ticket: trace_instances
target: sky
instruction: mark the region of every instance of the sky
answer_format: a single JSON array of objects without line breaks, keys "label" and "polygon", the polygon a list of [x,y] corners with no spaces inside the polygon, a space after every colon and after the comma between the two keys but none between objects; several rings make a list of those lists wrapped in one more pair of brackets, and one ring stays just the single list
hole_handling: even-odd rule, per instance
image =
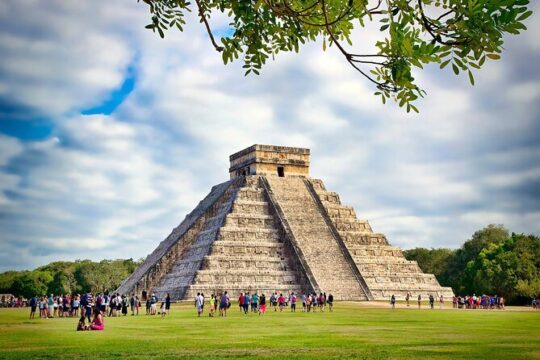
[{"label": "sky", "polygon": [[[501,61],[488,61],[483,69],[475,73],[476,85],[471,87],[467,76],[455,77],[450,69],[440,71],[436,65],[414,74],[429,95],[417,104],[421,114],[407,114],[395,104],[382,105],[370,84],[349,67],[334,47],[323,53],[321,42],[307,45],[297,54],[282,54],[264,67],[261,75],[245,77],[241,62],[225,65],[210,43],[203,26],[190,14],[185,32],[169,32],[164,40],[143,27],[150,21],[147,8],[134,0],[105,1],[7,0],[0,2],[0,213],[0,271],[30,269],[56,260],[134,258],[146,257],[216,184],[228,180],[228,155],[256,143],[311,148],[311,177],[323,179],[328,190],[339,192],[342,203],[353,206],[359,218],[369,220],[375,232],[385,233],[391,244],[407,249],[417,247],[458,247],[476,231],[489,224],[504,224],[510,231],[540,235],[540,27],[535,14],[525,22],[530,30],[518,36],[507,36]],[[371,29],[353,34],[359,43],[372,43],[378,32]],[[218,15],[211,20],[218,33],[227,34],[227,19]],[[540,3],[530,5],[539,13]]]}]

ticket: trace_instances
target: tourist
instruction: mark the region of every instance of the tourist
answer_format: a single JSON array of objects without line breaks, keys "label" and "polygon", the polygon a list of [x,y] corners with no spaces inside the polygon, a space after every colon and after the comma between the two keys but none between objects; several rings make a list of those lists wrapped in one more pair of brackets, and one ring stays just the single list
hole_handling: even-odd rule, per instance
[{"label": "tourist", "polygon": [[239,308],[240,312],[244,311],[244,293],[240,293],[240,295],[238,299]]},{"label": "tourist", "polygon": [[150,311],[151,315],[156,315],[157,311],[157,305],[158,299],[157,297],[153,292],[150,299]]},{"label": "tourist", "polygon": [[165,302],[162,302],[160,310],[162,317],[163,318],[166,314],[167,313],[166,306]]},{"label": "tourist", "polygon": [[127,296],[123,295],[122,295],[121,299],[122,299],[121,307],[122,313],[125,317],[127,315],[128,311],[128,300]]},{"label": "tourist", "polygon": [[135,305],[136,301],[135,296],[133,293],[132,296],[130,298],[130,305],[131,315],[134,316],[135,312]]},{"label": "tourist", "polygon": [[280,307],[280,312],[282,312],[285,305],[285,298],[282,293],[280,293],[280,297],[279,295],[277,302],[278,300],[279,309]]},{"label": "tourist", "polygon": [[55,303],[54,298],[52,293],[48,299],[48,317],[54,317],[54,312],[55,308],[54,305]]},{"label": "tourist", "polygon": [[168,292],[165,300],[165,309],[167,314],[171,313],[170,312],[170,310],[171,300],[170,295]]},{"label": "tourist", "polygon": [[[454,295],[453,294],[452,301],[452,305],[454,309],[457,308],[457,304],[458,300],[456,296]],[[484,301],[483,298],[482,301]]]},{"label": "tourist", "polygon": [[315,313],[318,305],[318,298],[316,293],[313,293],[312,296],[312,307],[313,313]]},{"label": "tourist", "polygon": [[312,300],[312,296],[313,295],[309,294],[306,299],[306,305],[308,314],[311,310]]},{"label": "tourist", "polygon": [[301,297],[302,303],[302,312],[306,312],[306,296],[304,292]]},{"label": "tourist", "polygon": [[277,303],[277,293],[272,293],[270,299],[270,303],[271,305],[274,309],[274,311],[277,311],[277,307],[276,309]]},{"label": "tourist", "polygon": [[69,295],[65,295],[63,298],[62,309],[64,318],[65,317],[69,317],[70,315],[70,304],[71,300]]},{"label": "tourist", "polygon": [[252,296],[251,301],[251,310],[252,312],[256,312],[258,311],[258,307],[259,297],[257,292]]},{"label": "tourist", "polygon": [[197,308],[198,317],[200,317],[203,311],[204,302],[204,298],[201,293],[197,293],[195,304],[196,310]]},{"label": "tourist", "polygon": [[88,327],[85,322],[86,317],[84,316],[85,315],[81,316],[78,322],[77,329],[77,331],[84,331],[88,330]]},{"label": "tourist", "polygon": [[89,322],[91,321],[92,309],[94,306],[94,299],[92,293],[87,293],[87,300],[85,309],[85,313],[87,317]]},{"label": "tourist", "polygon": [[138,299],[138,295],[136,295],[135,298],[135,313],[138,317],[139,313],[139,308],[141,307],[141,303],[139,297]]},{"label": "tourist", "polygon": [[[118,316],[121,314],[119,313],[123,313],[124,298],[123,294],[122,297],[118,292],[116,298],[117,298],[116,305],[116,311]],[[127,312],[127,303],[126,305],[126,314]],[[157,310],[156,311],[157,313]]]},{"label": "tourist", "polygon": [[30,305],[31,309],[30,314],[30,319],[34,319],[37,306],[38,300],[36,296],[33,296],[30,301]]},{"label": "tourist", "polygon": [[227,310],[230,305],[229,296],[228,298],[227,292],[226,290],[222,296],[221,295],[220,302],[220,316],[225,317],[227,316]]},{"label": "tourist", "polygon": [[295,312],[296,310],[296,304],[297,298],[293,291],[290,296],[290,301],[289,299],[291,306],[291,312]]},{"label": "tourist", "polygon": [[248,312],[251,299],[249,292],[248,292],[244,294],[243,307],[244,313],[246,316]]},{"label": "tourist", "polygon": [[319,300],[318,302],[319,306],[321,312],[324,312],[325,302],[326,304],[326,298],[324,294],[322,293],[320,293]]},{"label": "tourist", "polygon": [[417,299],[418,305],[419,310],[421,307],[421,301],[422,299],[421,294],[419,294]]},{"label": "tourist", "polygon": [[410,292],[407,292],[406,296],[405,298],[407,307],[411,306],[410,305]]},{"label": "tourist", "polygon": [[263,316],[266,312],[266,298],[264,294],[265,293],[261,294],[259,301],[259,312],[258,310],[259,315],[263,314]]},{"label": "tourist", "polygon": [[90,330],[104,331],[104,322],[103,317],[100,310],[97,308],[95,309],[94,310],[94,318],[91,325],[90,326]]},{"label": "tourist", "polygon": [[442,309],[444,305],[444,299],[443,295],[440,295],[439,300],[440,309]]},{"label": "tourist", "polygon": [[391,305],[391,306],[394,310],[395,307],[396,299],[394,294],[392,294],[391,297],[390,301]]},{"label": "tourist", "polygon": [[434,297],[431,293],[429,296],[429,300],[430,308],[433,309],[434,309]]},{"label": "tourist", "polygon": [[215,309],[215,304],[216,300],[213,293],[211,296],[209,302],[209,317],[214,317]]},{"label": "tourist", "polygon": [[117,306],[116,304],[117,298],[116,294],[112,294],[109,304],[109,316],[116,316],[116,312]]},{"label": "tourist", "polygon": [[327,302],[329,307],[329,311],[332,312],[333,312],[333,303],[334,299],[332,294],[330,293],[328,296]]},{"label": "tourist", "polygon": [[146,300],[146,315],[150,315],[150,309],[151,305],[150,301],[151,302],[149,297],[147,297]]}]

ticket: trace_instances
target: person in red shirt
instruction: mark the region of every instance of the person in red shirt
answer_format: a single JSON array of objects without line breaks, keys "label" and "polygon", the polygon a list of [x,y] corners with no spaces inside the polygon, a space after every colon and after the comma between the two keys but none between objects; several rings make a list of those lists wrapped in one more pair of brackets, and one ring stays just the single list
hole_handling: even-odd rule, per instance
[{"label": "person in red shirt", "polygon": [[280,310],[280,312],[282,312],[285,304],[285,298],[281,292],[280,295],[278,298],[278,302]]},{"label": "person in red shirt", "polygon": [[244,295],[245,294],[241,293],[238,300],[239,304],[239,309],[242,313],[243,309],[244,299]]}]

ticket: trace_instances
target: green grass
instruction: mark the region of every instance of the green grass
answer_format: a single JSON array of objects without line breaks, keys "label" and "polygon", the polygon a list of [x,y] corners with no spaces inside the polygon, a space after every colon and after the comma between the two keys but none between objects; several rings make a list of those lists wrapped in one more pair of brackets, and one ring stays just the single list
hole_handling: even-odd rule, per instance
[{"label": "green grass", "polygon": [[75,332],[77,319],[42,319],[28,320],[28,309],[0,309],[0,359],[41,358],[63,359],[68,358],[164,358],[262,358],[319,359],[325,358],[348,359],[540,359],[540,312],[524,311],[480,311],[396,309],[370,307],[353,303],[337,303],[334,313],[275,313],[271,310],[264,317],[251,314],[246,317],[233,305],[227,318],[197,318],[194,308],[189,304],[175,305],[168,317],[140,315],[105,319],[105,332]]}]

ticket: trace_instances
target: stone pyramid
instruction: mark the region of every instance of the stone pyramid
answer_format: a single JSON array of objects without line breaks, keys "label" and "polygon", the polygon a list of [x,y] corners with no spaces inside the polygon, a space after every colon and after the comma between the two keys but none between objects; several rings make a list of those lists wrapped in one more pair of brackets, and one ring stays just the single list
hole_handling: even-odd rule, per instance
[{"label": "stone pyramid", "polygon": [[337,193],[327,191],[322,181],[309,178],[309,149],[262,145],[254,145],[230,156],[230,180],[213,187],[210,192],[197,206],[121,285],[117,291],[123,294],[135,293],[144,298],[153,291],[161,299],[169,292],[174,300],[192,299],[198,291],[206,294],[228,292],[233,299],[241,292],[249,291],[269,294],[275,291],[285,293],[321,292],[332,293],[337,300],[386,300],[393,294],[402,299],[409,292],[414,298],[419,294],[452,297],[452,289],[440,286],[434,275],[423,273],[416,262],[406,260],[399,248],[391,246],[384,235],[373,232],[367,220],[358,220],[353,208],[342,205]]}]

